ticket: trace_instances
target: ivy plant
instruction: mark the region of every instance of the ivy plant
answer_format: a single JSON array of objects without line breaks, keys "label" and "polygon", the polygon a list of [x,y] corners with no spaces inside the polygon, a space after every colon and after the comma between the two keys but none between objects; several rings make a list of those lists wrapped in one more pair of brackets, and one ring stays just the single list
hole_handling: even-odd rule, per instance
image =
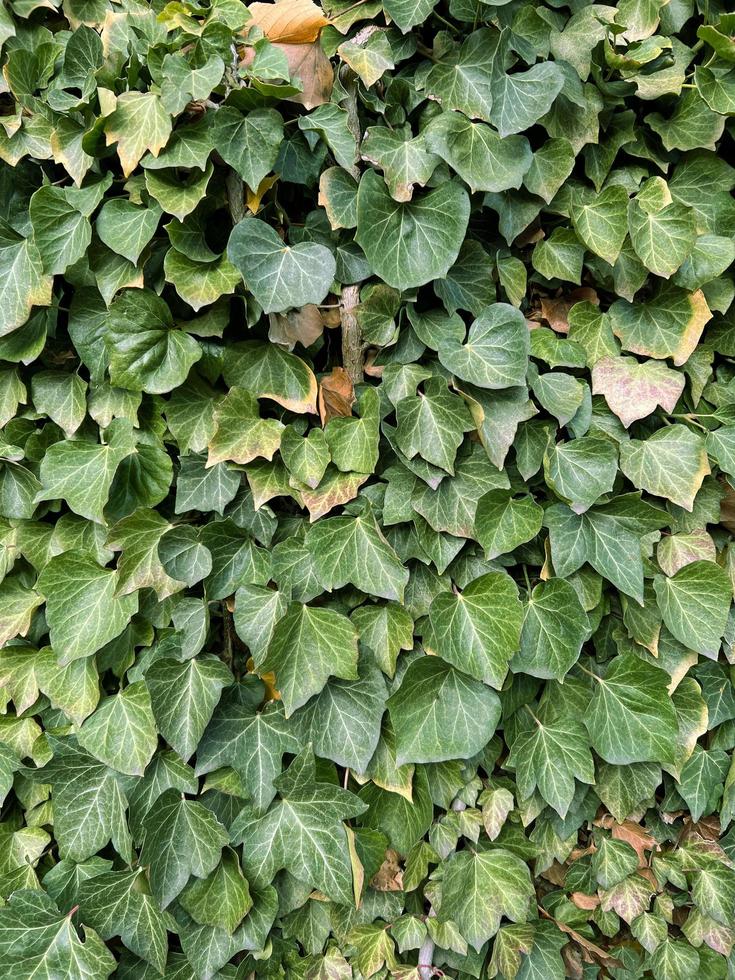
[{"label": "ivy plant", "polygon": [[735,17],[724,0],[393,0],[4,0],[0,20],[0,976],[60,980],[386,980],[729,979],[735,976],[735,544],[735,168]]}]

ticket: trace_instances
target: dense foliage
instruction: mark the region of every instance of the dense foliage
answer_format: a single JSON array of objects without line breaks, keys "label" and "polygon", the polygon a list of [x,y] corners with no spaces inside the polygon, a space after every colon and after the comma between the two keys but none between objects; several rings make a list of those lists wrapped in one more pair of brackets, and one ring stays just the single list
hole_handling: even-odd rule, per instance
[{"label": "dense foliage", "polygon": [[459,978],[721,980],[735,976],[735,615],[735,466],[734,171],[727,163],[735,105],[735,14],[714,0],[623,0],[614,7],[569,0],[341,0],[243,4],[236,0],[7,0],[0,8],[0,713],[0,975],[17,980],[252,978],[332,980]]}]

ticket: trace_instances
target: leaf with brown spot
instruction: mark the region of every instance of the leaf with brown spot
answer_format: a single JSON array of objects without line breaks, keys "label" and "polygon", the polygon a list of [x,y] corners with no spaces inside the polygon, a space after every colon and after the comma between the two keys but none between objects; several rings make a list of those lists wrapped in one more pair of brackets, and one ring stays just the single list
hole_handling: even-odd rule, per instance
[{"label": "leaf with brown spot", "polygon": [[301,44],[278,44],[274,45],[285,54],[288,64],[291,78],[301,81],[302,90],[299,94],[289,97],[287,101],[299,103],[309,110],[330,101],[334,79],[334,75],[332,65],[318,42]]},{"label": "leaf with brown spot", "polygon": [[311,346],[323,333],[324,325],[319,308],[313,304],[308,304],[300,308],[291,310],[284,314],[269,314],[269,328],[268,337],[271,342],[285,346],[291,352],[298,342],[305,347]]},{"label": "leaf with brown spot", "polygon": [[369,884],[373,889],[384,892],[389,891],[402,891],[403,887],[403,871],[400,865],[398,852],[389,848],[385,853],[385,858],[381,866]]},{"label": "leaf with brown spot", "polygon": [[589,287],[582,287],[574,290],[570,293],[561,295],[555,298],[545,297],[540,300],[542,318],[555,330],[560,333],[566,334],[569,330],[568,315],[570,310],[575,304],[587,301],[599,307],[599,299],[596,291]]}]

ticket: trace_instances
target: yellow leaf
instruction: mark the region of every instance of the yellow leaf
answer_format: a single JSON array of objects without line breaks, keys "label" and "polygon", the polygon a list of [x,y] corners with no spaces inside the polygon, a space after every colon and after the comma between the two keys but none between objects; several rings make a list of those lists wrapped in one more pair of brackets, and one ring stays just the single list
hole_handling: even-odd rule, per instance
[{"label": "yellow leaf", "polygon": [[246,203],[248,208],[252,214],[256,214],[260,209],[263,196],[275,185],[279,178],[279,174],[270,174],[262,179],[257,189],[253,191],[247,186],[246,193]]},{"label": "yellow leaf", "polygon": [[253,24],[259,27],[271,41],[295,44],[315,41],[319,36],[320,30],[329,23],[321,8],[310,0],[281,0],[276,3],[253,3],[249,8],[252,18],[248,26]]}]

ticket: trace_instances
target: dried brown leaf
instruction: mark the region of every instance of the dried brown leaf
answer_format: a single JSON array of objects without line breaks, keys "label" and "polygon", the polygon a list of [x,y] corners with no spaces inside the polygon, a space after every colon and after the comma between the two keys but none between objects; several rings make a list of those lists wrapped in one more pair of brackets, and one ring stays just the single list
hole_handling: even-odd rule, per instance
[{"label": "dried brown leaf", "polygon": [[335,367],[330,374],[324,376],[320,381],[318,401],[319,412],[323,426],[333,417],[349,417],[352,413],[352,406],[355,401],[354,386],[347,373],[342,367]]}]

